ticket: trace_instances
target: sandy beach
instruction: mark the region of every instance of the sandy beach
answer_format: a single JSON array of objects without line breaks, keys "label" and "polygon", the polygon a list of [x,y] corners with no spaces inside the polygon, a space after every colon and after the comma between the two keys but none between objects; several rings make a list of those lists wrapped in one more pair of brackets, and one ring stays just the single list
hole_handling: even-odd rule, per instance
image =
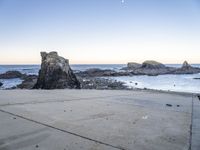
[{"label": "sandy beach", "polygon": [[186,150],[190,149],[194,150],[198,150],[200,134],[199,135],[200,125],[198,117],[200,113],[200,103],[197,97],[194,95],[186,93],[164,92],[145,90],[128,91],[124,90],[64,90],[0,90],[0,149],[5,150],[17,149],[24,150],[32,150],[36,149],[53,150],[57,149],[62,150],[67,149],[104,150],[111,149],[130,150],[134,149],[141,150],[151,149],[158,150]]}]

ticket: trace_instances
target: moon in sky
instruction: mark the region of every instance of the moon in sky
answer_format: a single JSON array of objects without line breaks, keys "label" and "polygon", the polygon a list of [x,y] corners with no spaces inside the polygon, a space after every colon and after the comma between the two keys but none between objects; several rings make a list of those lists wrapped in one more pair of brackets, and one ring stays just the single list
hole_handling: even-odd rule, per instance
[{"label": "moon in sky", "polygon": [[122,3],[126,2],[124,1],[126,0],[121,0]]}]

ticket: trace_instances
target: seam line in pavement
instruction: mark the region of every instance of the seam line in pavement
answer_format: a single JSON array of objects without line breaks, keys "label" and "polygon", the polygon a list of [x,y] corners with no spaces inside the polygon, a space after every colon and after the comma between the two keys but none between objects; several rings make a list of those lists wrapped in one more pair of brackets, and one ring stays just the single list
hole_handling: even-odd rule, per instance
[{"label": "seam line in pavement", "polygon": [[130,96],[128,95],[119,95],[115,96],[105,96],[95,97],[81,98],[73,98],[69,100],[59,100],[45,101],[33,101],[27,102],[17,103],[9,104],[11,103],[4,104],[0,104],[0,107],[5,106],[21,105],[35,104],[46,103],[52,103],[61,102],[74,101],[89,100],[99,98],[107,98],[111,97],[124,96]]},{"label": "seam line in pavement", "polygon": [[1,112],[11,115],[15,116],[28,121],[38,124],[48,127],[52,129],[53,129],[66,133],[82,138],[87,140],[92,141],[96,143],[97,143],[107,146],[117,149],[122,150],[126,150],[125,148],[119,147],[103,142],[87,137],[80,135],[76,133],[75,133],[65,130],[58,128],[55,127],[41,122],[27,118],[13,113],[6,111],[0,109],[0,113]]},{"label": "seam line in pavement", "polygon": [[192,135],[193,121],[193,113],[194,107],[193,109],[194,103],[194,95],[192,95],[192,104],[191,117],[190,131],[189,145],[189,150],[192,150]]},{"label": "seam line in pavement", "polygon": [[[78,101],[91,100],[97,98],[101,99],[103,98],[116,97],[118,96],[103,96],[101,97],[95,97],[85,98],[81,98],[66,100],[60,100],[44,101],[35,101],[20,103],[8,104],[4,104],[0,105],[0,107],[14,106],[21,105],[28,105],[30,104],[35,105],[39,104],[54,103],[61,103],[65,102]],[[166,111],[171,111],[179,113],[190,114],[192,113],[182,111],[172,110],[168,109],[170,110],[159,108],[153,108],[149,107],[152,109],[160,110],[161,111],[165,110]],[[136,105],[138,104],[129,104],[129,106],[138,107],[145,108],[149,108],[148,106],[138,105],[140,104]],[[111,103],[121,104],[123,105],[124,103],[117,102],[113,102]],[[133,101],[136,100],[141,100],[139,99],[133,99]],[[120,96],[127,96],[125,95],[117,95]],[[162,104],[159,106],[163,106]],[[149,100],[144,100],[147,101]]]}]

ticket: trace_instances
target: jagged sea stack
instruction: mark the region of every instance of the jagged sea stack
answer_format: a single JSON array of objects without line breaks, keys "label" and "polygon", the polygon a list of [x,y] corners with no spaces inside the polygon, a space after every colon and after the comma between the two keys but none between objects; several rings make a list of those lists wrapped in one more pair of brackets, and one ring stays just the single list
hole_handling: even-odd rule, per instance
[{"label": "jagged sea stack", "polygon": [[184,61],[184,62],[181,68],[178,69],[173,73],[178,74],[189,74],[200,73],[200,68],[194,67],[190,65],[187,61]]},{"label": "jagged sea stack", "polygon": [[41,68],[39,72],[39,76],[38,77],[37,82],[34,87],[36,89],[61,89],[68,88],[73,89],[71,88],[79,89],[80,87],[80,83],[77,79],[75,75],[71,69],[69,65],[69,61],[66,59],[62,57],[58,56],[57,52],[52,52],[48,53],[44,52],[41,52],[42,61]]},{"label": "jagged sea stack", "polygon": [[192,68],[191,64],[190,66],[189,63],[186,61],[184,61],[182,67],[182,69],[187,69]]}]

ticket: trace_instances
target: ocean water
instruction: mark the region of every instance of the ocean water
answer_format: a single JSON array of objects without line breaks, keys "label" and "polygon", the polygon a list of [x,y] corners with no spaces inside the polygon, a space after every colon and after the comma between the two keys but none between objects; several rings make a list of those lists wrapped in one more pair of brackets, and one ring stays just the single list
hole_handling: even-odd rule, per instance
[{"label": "ocean water", "polygon": [[200,74],[195,74],[191,75],[168,75],[150,76],[143,75],[141,76],[131,76],[115,77],[110,77],[111,79],[123,82],[130,88],[137,88],[142,89],[146,88],[151,89],[169,91],[185,92],[196,93],[200,93],[200,80],[194,79],[195,78],[200,78]]},{"label": "ocean water", "polygon": [[[131,88],[144,88],[169,91],[187,92],[196,93],[200,93],[200,80],[196,80],[193,78],[200,78],[200,74],[193,74],[189,75],[188,74],[184,75],[169,75],[149,76],[133,76],[113,77],[107,77],[114,80],[125,82],[124,83]],[[40,68],[40,65],[0,65],[0,74],[5,72],[7,71],[11,71],[16,70],[26,74],[33,74],[37,75]],[[125,64],[102,64],[95,65],[97,64],[85,65],[81,65],[71,65],[71,68],[75,71],[82,71],[93,68],[106,69],[111,69],[117,71],[126,66]],[[4,80],[0,79],[0,80],[3,84],[4,85],[0,89],[10,88],[19,84],[23,81],[19,79],[14,79]],[[181,64],[166,64],[167,66],[176,67],[181,67]],[[200,67],[200,64],[194,64],[191,66]]]}]

